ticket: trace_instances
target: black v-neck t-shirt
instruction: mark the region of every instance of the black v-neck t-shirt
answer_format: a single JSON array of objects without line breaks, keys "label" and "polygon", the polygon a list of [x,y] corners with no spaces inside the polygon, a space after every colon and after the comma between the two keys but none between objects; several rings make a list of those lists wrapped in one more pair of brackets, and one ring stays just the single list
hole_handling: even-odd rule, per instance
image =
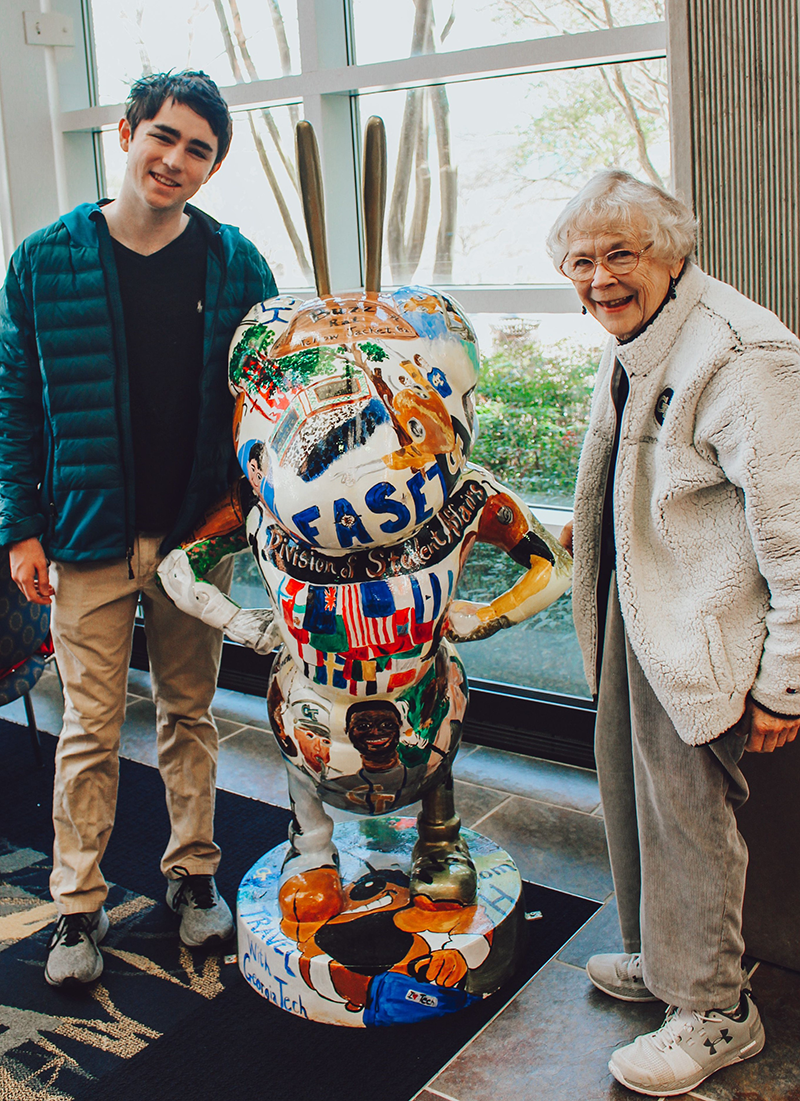
[{"label": "black v-neck t-shirt", "polygon": [[177,238],[155,253],[145,257],[113,239],[122,302],[127,353],[134,461],[135,517],[137,532],[163,535],[173,527],[187,488],[192,469],[198,428],[199,390],[203,353],[204,307],[208,241],[196,219],[190,216],[189,224]]}]

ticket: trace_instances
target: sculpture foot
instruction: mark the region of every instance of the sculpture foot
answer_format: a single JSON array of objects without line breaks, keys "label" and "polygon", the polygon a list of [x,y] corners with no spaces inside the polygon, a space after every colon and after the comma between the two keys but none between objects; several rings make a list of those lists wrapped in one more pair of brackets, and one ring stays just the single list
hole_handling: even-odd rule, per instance
[{"label": "sculpture foot", "polygon": [[341,913],[345,906],[345,899],[338,870],[334,867],[321,867],[300,872],[283,881],[279,891],[279,903],[282,916],[285,920],[296,923],[323,922]]},{"label": "sculpture foot", "polygon": [[413,861],[410,885],[410,896],[415,906],[421,909],[436,910],[457,909],[474,904],[477,896],[477,873],[466,842],[459,837],[451,841],[434,843],[418,841],[413,851]]}]

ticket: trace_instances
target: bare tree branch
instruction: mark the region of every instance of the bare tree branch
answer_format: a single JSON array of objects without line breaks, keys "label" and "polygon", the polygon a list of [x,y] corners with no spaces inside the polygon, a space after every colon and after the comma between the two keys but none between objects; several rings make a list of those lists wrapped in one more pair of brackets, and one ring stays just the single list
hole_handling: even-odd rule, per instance
[{"label": "bare tree branch", "polygon": [[640,120],[632,100],[619,65],[612,66],[613,79],[621,98],[626,117],[633,131],[634,135],[639,163],[651,181],[658,186],[663,187],[664,183],[651,161],[647,148],[647,142],[641,126]]},{"label": "bare tree branch", "polygon": [[422,122],[418,128],[415,152],[415,199],[405,247],[405,271],[402,281],[411,280],[418,266],[425,238],[430,209],[431,177],[428,158],[428,143],[429,127],[426,115],[424,91],[422,105]]},{"label": "bare tree branch", "polygon": [[[295,190],[299,193],[299,182],[294,164],[291,158],[287,156],[284,150],[280,134],[272,113],[268,108],[262,108],[260,112],[282,164]],[[228,0],[230,8],[237,45],[250,80],[255,82],[260,78],[251,56],[241,21],[237,0]],[[277,6],[274,0],[272,5]]]},{"label": "bare tree branch", "polygon": [[[304,277],[309,283],[313,283],[313,272],[306,255],[305,250],[285,201],[279,184],[268,158],[261,136],[257,132],[252,112],[247,112],[248,121],[259,160],[273,195],[299,265]],[[219,23],[225,49],[234,78],[237,83],[245,83],[244,77],[236,54],[233,40],[225,11],[221,0],[213,0]],[[241,32],[241,22],[239,26]]]},{"label": "bare tree branch", "polygon": [[140,3],[136,6],[134,18],[132,20],[126,13],[122,13],[124,18],[133,28],[133,37],[136,43],[139,55],[142,72],[143,75],[149,75],[154,72],[147,48],[141,33],[144,10],[144,5]]},{"label": "bare tree branch", "polygon": [[295,254],[304,277],[308,283],[313,283],[314,279],[311,267],[307,260],[303,244],[298,234],[277,180],[275,176],[261,138],[257,131],[252,113],[248,112],[248,120],[251,132],[261,165],[277,203],[281,217],[292,244]]},{"label": "bare tree branch", "polygon": [[[393,278],[397,283],[411,279],[418,266],[424,242],[430,207],[431,175],[428,162],[429,104],[436,134],[440,187],[440,217],[435,250],[434,279],[445,281],[452,280],[452,258],[455,235],[457,203],[457,173],[451,163],[449,106],[446,89],[442,86],[412,90],[407,93],[401,130],[398,158],[387,225],[388,252]],[[416,8],[410,55],[435,52],[432,0],[414,0]],[[407,235],[405,228],[408,199],[412,175],[415,181],[415,200]],[[452,11],[446,29],[450,28],[454,16]]]},{"label": "bare tree branch", "polygon": [[[412,277],[413,270],[409,271],[409,251],[412,241],[406,239],[405,224],[411,178],[415,162],[428,143],[421,133],[426,123],[424,112],[424,89],[412,89],[407,92],[401,128],[396,169],[387,219],[387,249],[393,280],[400,283]],[[432,22],[432,0],[414,0],[416,7],[410,55],[414,56],[429,51]],[[418,195],[415,202],[415,213],[421,212],[425,186],[429,186],[430,175],[417,171],[418,181],[423,190],[423,195]],[[416,224],[412,213],[412,227]]]},{"label": "bare tree branch", "polygon": [[[282,75],[289,75],[292,71],[291,55],[285,28],[285,23],[277,0],[268,0],[273,27],[278,45]],[[289,112],[293,130],[299,120],[299,109],[297,104],[289,104]]]}]

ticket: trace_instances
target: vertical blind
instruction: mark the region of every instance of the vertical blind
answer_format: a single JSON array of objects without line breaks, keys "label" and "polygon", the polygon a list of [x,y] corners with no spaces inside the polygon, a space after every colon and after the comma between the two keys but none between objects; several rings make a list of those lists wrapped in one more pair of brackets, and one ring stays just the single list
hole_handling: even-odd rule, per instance
[{"label": "vertical blind", "polygon": [[800,75],[798,71],[800,16],[797,0],[688,0],[689,56],[694,200],[700,223],[699,262],[710,274],[733,285],[744,294],[774,311],[794,333],[800,333],[800,203]]}]

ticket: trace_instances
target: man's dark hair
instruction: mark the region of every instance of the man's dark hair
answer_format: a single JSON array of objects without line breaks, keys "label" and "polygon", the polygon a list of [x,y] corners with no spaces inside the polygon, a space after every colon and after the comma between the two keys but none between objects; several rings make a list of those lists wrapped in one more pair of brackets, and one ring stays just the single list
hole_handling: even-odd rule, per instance
[{"label": "man's dark hair", "polygon": [[385,711],[390,713],[393,717],[397,719],[398,723],[402,723],[402,718],[401,713],[395,704],[390,701],[383,699],[376,699],[374,700],[366,699],[352,704],[348,709],[346,713],[346,727],[349,726],[351,719],[360,712],[369,711]]},{"label": "man's dark hair", "polygon": [[232,134],[232,122],[227,105],[214,81],[202,71],[185,70],[180,72],[155,73],[143,76],[132,84],[125,106],[125,116],[133,134],[140,122],[154,118],[166,100],[171,99],[188,107],[207,121],[218,142],[215,164],[221,163],[229,150]]},{"label": "man's dark hair", "polygon": [[260,469],[261,469],[262,458],[265,446],[264,441],[256,441],[251,446],[248,455],[247,462],[255,461]]}]

